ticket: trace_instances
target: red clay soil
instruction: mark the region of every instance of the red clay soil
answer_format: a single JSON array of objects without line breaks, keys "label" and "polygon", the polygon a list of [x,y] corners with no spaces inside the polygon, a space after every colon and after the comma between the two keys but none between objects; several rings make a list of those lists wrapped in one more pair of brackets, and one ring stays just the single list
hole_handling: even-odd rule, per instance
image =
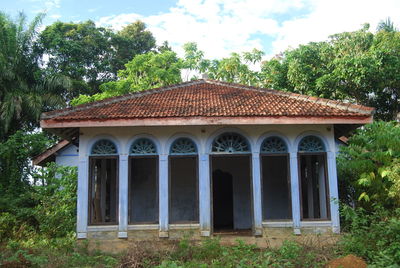
[{"label": "red clay soil", "polygon": [[352,255],[347,255],[347,256],[332,260],[327,264],[326,264],[325,268],[365,268],[367,267],[367,263],[362,259],[356,256]]}]

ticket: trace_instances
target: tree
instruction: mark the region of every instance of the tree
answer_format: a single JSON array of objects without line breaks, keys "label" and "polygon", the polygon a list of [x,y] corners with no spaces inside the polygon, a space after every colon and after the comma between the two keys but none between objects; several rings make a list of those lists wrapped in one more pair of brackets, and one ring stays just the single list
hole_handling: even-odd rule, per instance
[{"label": "tree", "polygon": [[392,208],[400,205],[400,125],[395,122],[388,122],[378,121],[357,130],[355,134],[348,140],[348,146],[341,147],[341,152],[338,158],[338,166],[340,183],[348,185],[346,194],[353,195],[354,201],[365,208],[369,208],[378,203],[387,208]]},{"label": "tree", "polygon": [[175,52],[167,50],[161,53],[151,52],[135,56],[130,62],[128,62],[125,69],[119,71],[118,76],[119,80],[102,84],[100,88],[102,92],[91,96],[85,95],[81,95],[72,101],[72,105],[76,105],[99,100],[128,93],[176,84],[181,82],[181,77],[182,61],[177,56]]},{"label": "tree", "polygon": [[279,57],[263,63],[261,75],[263,79],[264,86],[282,90],[321,97],[348,101],[377,108],[375,118],[386,120],[393,120],[399,111],[400,77],[399,72],[400,46],[399,31],[380,31],[374,34],[369,31],[369,27],[367,23],[362,29],[352,32],[346,32],[333,35],[328,41],[302,45],[298,48],[286,51]]},{"label": "tree", "polygon": [[147,30],[143,22],[137,21],[124,27],[120,32],[116,33],[109,29],[102,27],[97,27],[94,22],[89,20],[89,21],[78,23],[72,23],[56,22],[46,28],[40,35],[40,45],[39,49],[42,54],[48,55],[48,60],[46,64],[46,71],[50,74],[62,74],[71,78],[73,82],[73,90],[64,93],[64,97],[67,102],[80,94],[94,94],[99,92],[99,86],[104,83],[116,80],[118,70],[122,69],[126,63],[136,55],[144,53],[149,51],[155,47],[155,40],[151,33]]},{"label": "tree", "polygon": [[389,17],[384,21],[380,21],[377,27],[377,31],[380,32],[378,31],[394,32],[398,31],[394,24]]},{"label": "tree", "polygon": [[125,64],[139,54],[143,54],[148,52],[155,48],[156,41],[151,32],[147,30],[145,25],[142,21],[137,21],[126,26],[113,37],[112,43],[115,49],[116,56],[113,60],[112,65],[113,73],[117,74],[119,70],[123,69]]},{"label": "tree", "polygon": [[105,28],[97,27],[94,22],[90,21],[79,23],[66,23],[58,21],[47,27],[40,35],[40,45],[39,49],[40,53],[48,55],[48,60],[46,66],[46,72],[49,74],[62,74],[71,78],[73,82],[73,91],[65,92],[64,98],[68,100],[80,94],[87,93],[94,93],[98,92],[98,86],[102,83],[112,80],[113,76],[111,64],[113,55],[113,51],[110,40],[113,38],[113,32]]},{"label": "tree", "polygon": [[[226,58],[210,60],[204,58],[204,52],[199,50],[196,43],[188,43],[184,45],[185,55],[183,61],[183,67],[197,74],[201,73],[202,74],[207,74],[210,79],[220,80],[228,82],[245,84],[254,86],[259,85],[260,81],[259,72],[252,70],[250,66],[255,65],[260,63],[264,54],[262,51],[255,49],[249,52],[237,53],[232,53],[230,57]],[[197,78],[197,75],[196,75],[191,78]]]},{"label": "tree", "polygon": [[0,12],[0,120],[0,141],[12,134],[19,129],[32,129],[38,126],[38,121],[41,113],[45,110],[57,107],[61,107],[63,103],[58,93],[70,86],[69,80],[62,76],[57,75],[53,76],[45,76],[39,65],[39,60],[41,56],[35,49],[37,44],[38,28],[44,15],[40,13],[27,27],[24,13],[20,13],[15,21]]}]

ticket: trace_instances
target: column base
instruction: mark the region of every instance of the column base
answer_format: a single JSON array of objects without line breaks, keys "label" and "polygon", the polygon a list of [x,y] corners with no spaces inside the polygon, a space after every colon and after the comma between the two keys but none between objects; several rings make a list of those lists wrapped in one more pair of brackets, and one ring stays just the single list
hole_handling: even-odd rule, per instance
[{"label": "column base", "polygon": [[159,238],[168,238],[169,236],[169,232],[167,231],[159,231]]},{"label": "column base", "polygon": [[85,232],[78,232],[76,236],[78,240],[79,239],[87,239],[87,233]]},{"label": "column base", "polygon": [[118,232],[118,238],[123,239],[127,239],[128,237],[128,233],[126,232]]},{"label": "column base", "polygon": [[294,228],[294,234],[297,235],[301,235],[301,231],[300,228]]},{"label": "column base", "polygon": [[253,232],[253,235],[257,237],[259,237],[263,235],[263,229],[261,228],[255,228]]},{"label": "column base", "polygon": [[202,230],[204,231],[200,231],[200,236],[205,237],[209,237],[211,234],[212,233],[208,230]]},{"label": "column base", "polygon": [[332,232],[336,234],[339,234],[340,232],[340,227],[338,226],[333,226],[332,228]]}]

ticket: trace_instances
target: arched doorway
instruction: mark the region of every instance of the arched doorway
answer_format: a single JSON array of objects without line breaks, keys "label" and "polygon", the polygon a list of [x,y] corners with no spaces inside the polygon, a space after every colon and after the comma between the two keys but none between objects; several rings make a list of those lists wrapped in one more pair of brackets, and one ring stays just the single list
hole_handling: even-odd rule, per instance
[{"label": "arched doorway", "polygon": [[229,233],[233,231],[250,231],[252,227],[251,168],[251,150],[248,141],[240,134],[228,132],[222,134],[215,138],[212,144],[210,160],[212,180],[211,179],[213,220],[212,221],[214,233]]}]

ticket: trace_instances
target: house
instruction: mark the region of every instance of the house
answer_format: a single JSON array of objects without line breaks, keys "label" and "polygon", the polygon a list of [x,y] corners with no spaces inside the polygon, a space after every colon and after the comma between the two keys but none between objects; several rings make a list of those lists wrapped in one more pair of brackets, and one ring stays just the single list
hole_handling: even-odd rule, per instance
[{"label": "house", "polygon": [[361,125],[372,122],[374,116],[372,108],[302,95],[204,79],[166,87],[139,92],[65,109],[43,113],[41,123],[43,129],[79,145],[77,235],[78,239],[142,239],[179,238],[186,229],[196,237],[208,237],[216,234],[231,233],[246,234],[256,237],[268,238],[270,234],[280,230],[288,235],[312,232],[340,233],[336,163],[336,139]]}]

